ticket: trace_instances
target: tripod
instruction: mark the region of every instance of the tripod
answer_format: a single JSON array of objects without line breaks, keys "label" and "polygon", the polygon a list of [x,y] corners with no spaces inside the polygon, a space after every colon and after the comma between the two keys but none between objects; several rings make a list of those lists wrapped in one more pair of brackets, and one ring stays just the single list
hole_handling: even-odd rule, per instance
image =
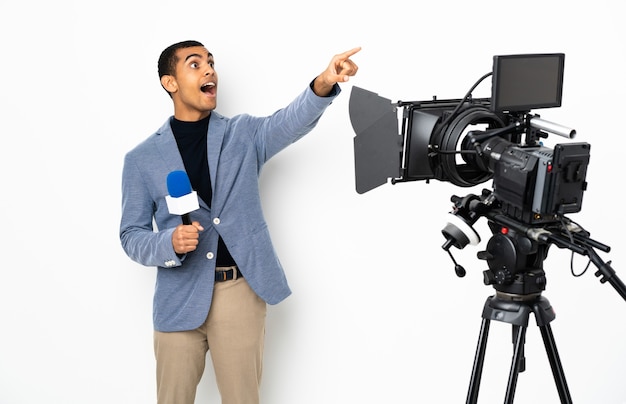
[{"label": "tripod", "polygon": [[509,404],[513,403],[515,391],[519,373],[525,371],[524,345],[526,332],[530,314],[534,314],[541,333],[559,395],[562,403],[572,403],[571,398],[551,328],[550,323],[555,317],[552,307],[548,300],[540,294],[518,297],[499,292],[487,299],[483,310],[481,327],[466,403],[471,404],[477,403],[490,323],[491,319],[512,324],[513,330],[514,351],[504,403]]}]

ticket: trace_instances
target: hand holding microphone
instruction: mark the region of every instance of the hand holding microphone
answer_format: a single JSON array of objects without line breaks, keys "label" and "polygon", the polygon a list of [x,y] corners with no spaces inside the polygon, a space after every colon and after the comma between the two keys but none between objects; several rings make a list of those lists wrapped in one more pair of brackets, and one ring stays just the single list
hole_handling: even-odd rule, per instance
[{"label": "hand holding microphone", "polygon": [[172,242],[175,252],[179,254],[184,254],[195,250],[198,244],[199,231],[205,230],[197,221],[192,222],[189,216],[189,212],[199,209],[198,197],[196,192],[192,190],[190,181],[187,175],[184,171],[171,171],[167,178],[168,195],[166,197],[166,201],[170,214],[181,215],[183,224],[178,226],[172,235]]}]

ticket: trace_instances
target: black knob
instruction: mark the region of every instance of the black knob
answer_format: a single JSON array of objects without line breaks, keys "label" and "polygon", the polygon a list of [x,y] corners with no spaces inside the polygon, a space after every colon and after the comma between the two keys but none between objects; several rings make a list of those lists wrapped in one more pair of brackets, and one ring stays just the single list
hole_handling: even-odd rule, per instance
[{"label": "black knob", "polygon": [[495,272],[495,281],[496,283],[501,285],[503,284],[507,284],[511,283],[512,277],[513,277],[510,271],[506,268],[503,268]]}]

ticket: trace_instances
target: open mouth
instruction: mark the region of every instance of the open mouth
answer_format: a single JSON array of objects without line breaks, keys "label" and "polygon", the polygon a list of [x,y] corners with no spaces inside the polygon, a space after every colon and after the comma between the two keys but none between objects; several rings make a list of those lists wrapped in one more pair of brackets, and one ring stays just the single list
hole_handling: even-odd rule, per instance
[{"label": "open mouth", "polygon": [[206,83],[201,86],[201,91],[208,94],[215,95],[215,91],[216,87],[215,83],[211,82],[207,83]]}]

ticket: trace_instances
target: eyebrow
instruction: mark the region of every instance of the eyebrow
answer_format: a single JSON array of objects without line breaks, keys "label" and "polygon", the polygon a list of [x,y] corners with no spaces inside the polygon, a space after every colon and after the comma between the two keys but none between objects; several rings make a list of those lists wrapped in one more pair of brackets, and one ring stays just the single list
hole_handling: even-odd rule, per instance
[{"label": "eyebrow", "polygon": [[[203,58],[203,55],[199,54],[190,54],[185,58],[185,62],[191,58],[195,57],[202,58]],[[213,56],[210,52],[207,54],[207,58],[209,59],[213,58]]]}]

